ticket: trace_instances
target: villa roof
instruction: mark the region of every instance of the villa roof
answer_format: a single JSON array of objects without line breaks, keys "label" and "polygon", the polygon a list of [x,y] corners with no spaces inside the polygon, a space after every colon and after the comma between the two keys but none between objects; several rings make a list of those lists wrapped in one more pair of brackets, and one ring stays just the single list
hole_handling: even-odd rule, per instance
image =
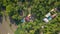
[{"label": "villa roof", "polygon": [[52,9],[51,12],[55,10],[56,9]]},{"label": "villa roof", "polygon": [[52,18],[56,17],[57,14],[55,14],[51,16]]},{"label": "villa roof", "polygon": [[56,8],[53,9],[48,13],[44,16],[47,17],[42,20],[47,23],[48,21],[49,23],[49,19],[50,20],[55,17],[56,17],[57,14],[55,13],[51,14],[52,10],[54,12]]},{"label": "villa roof", "polygon": [[50,11],[49,13],[45,15],[45,17],[49,17],[51,15]]},{"label": "villa roof", "polygon": [[46,18],[44,18],[43,21],[47,23],[48,22],[50,21]]}]

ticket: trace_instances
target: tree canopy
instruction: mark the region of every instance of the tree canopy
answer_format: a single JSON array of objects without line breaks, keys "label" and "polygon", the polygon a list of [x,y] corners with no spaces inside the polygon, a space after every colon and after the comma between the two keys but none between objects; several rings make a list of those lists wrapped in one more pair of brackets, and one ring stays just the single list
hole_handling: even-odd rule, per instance
[{"label": "tree canopy", "polygon": [[[45,21],[44,23],[42,19],[45,17],[45,13],[46,14],[52,9],[58,7],[60,7],[60,0],[0,0],[0,13],[1,17],[3,14],[3,10],[5,10],[6,14],[14,20],[18,22],[16,23],[20,23],[16,26],[18,26],[17,31],[16,29],[15,34],[41,34],[43,32],[45,34],[58,34],[59,31],[60,33],[60,24],[59,26],[60,22],[60,13],[58,12],[56,13],[58,13],[57,17],[52,20],[48,23],[46,25]],[[36,15],[35,16],[34,22],[29,22],[21,23],[21,19],[27,16],[29,13]],[[25,15],[21,16],[20,13],[21,11],[25,13],[22,13]],[[44,26],[44,28],[41,27]]]}]

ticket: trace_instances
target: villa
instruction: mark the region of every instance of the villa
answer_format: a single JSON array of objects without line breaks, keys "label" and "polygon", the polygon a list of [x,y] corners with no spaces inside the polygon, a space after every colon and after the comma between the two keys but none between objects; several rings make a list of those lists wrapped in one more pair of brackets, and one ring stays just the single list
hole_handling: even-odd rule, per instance
[{"label": "villa", "polygon": [[55,9],[53,9],[48,13],[46,14],[44,19],[42,20],[47,23],[51,20],[57,16],[57,13],[55,13]]}]

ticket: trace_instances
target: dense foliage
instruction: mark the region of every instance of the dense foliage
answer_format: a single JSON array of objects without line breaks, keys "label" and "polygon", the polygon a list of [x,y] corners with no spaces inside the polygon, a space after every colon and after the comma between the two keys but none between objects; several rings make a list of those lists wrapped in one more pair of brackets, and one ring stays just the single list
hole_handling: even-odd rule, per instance
[{"label": "dense foliage", "polygon": [[[59,31],[60,33],[60,13],[56,12],[58,13],[57,17],[52,20],[48,23],[47,24],[41,20],[45,17],[44,15],[48,13],[51,9],[58,7],[60,7],[60,0],[0,0],[0,15],[3,15],[3,11],[5,11],[7,15],[11,17],[13,20],[17,21],[18,24],[19,22],[18,27],[18,28],[15,32],[15,34],[41,34],[43,32],[45,34],[58,34]],[[34,22],[30,22],[22,23],[19,21],[24,17],[30,13],[35,15],[35,19]],[[24,15],[22,17],[20,14],[21,11],[25,12],[24,13]],[[44,28],[41,27],[44,26]]]}]

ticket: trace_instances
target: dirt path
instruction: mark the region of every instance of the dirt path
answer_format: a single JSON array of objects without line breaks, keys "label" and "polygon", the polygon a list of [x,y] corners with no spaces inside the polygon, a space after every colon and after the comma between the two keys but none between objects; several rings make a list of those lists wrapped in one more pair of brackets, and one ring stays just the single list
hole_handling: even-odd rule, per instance
[{"label": "dirt path", "polygon": [[6,22],[5,17],[4,15],[3,18],[2,24],[0,24],[0,34],[9,34],[7,33],[11,34],[15,34],[14,33],[10,28],[9,24]]},{"label": "dirt path", "polygon": [[17,28],[17,25],[15,25],[15,22],[10,22],[13,20],[10,21],[9,15],[8,17],[7,15],[7,19],[6,19],[9,25],[11,24],[11,27],[9,28],[13,29],[11,30],[15,32]]},{"label": "dirt path", "polygon": [[14,32],[17,28],[13,23],[11,28],[10,26],[9,23],[10,25],[10,20],[8,16],[4,14],[6,13],[4,12],[3,18],[2,21],[2,25],[0,22],[0,34],[14,34]]}]

